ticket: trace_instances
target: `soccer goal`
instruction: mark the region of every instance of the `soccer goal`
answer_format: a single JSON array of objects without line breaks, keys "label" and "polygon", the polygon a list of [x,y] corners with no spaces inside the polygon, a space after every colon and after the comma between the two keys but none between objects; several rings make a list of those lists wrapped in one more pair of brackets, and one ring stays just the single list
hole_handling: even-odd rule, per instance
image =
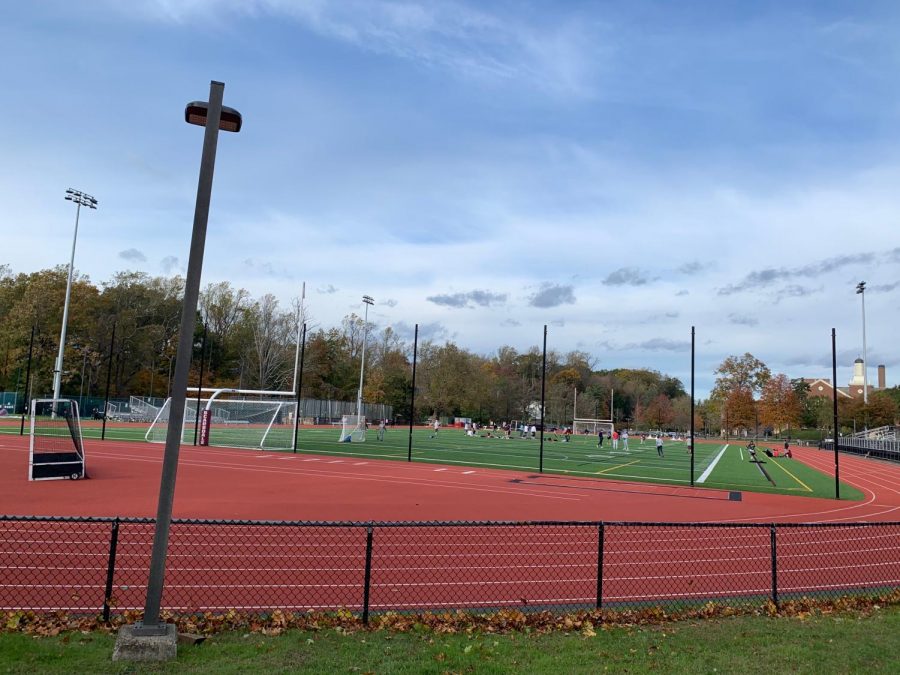
[{"label": "soccer goal", "polygon": [[[183,444],[192,444],[196,435],[198,444],[203,445],[270,450],[292,450],[294,442],[294,420],[296,412],[295,392],[228,389],[211,390],[204,398],[202,390],[199,405],[196,397],[186,399],[181,438]],[[164,443],[168,432],[172,398],[168,398],[162,407],[145,435],[147,442]]]},{"label": "soccer goal", "polygon": [[86,477],[84,448],[77,401],[65,399],[34,399],[31,406],[30,438],[29,443],[29,480],[78,479]]},{"label": "soccer goal", "polygon": [[601,429],[608,438],[614,430],[614,425],[611,420],[584,418],[579,418],[573,420],[573,435],[586,434],[597,435]]},{"label": "soccer goal", "polygon": [[354,415],[342,415],[342,427],[339,442],[365,442],[366,436],[366,417]]}]

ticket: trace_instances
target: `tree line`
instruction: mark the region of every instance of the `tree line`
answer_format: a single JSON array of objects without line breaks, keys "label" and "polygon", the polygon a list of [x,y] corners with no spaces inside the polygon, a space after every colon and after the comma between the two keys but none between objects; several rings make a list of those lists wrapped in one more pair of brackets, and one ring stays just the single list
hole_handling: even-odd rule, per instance
[{"label": "tree line", "polygon": [[[197,386],[203,361],[203,386],[285,391],[292,389],[299,324],[307,323],[302,393],[304,397],[351,401],[356,398],[363,339],[368,334],[364,401],[391,405],[399,419],[408,419],[412,384],[412,337],[351,314],[334,327],[318,326],[299,298],[284,308],[271,293],[257,298],[225,281],[207,284],[201,291],[189,384]],[[185,283],[182,277],[156,277],[127,270],[98,285],[78,273],[73,279],[62,385],[64,395],[103,396],[108,375],[112,397],[142,396],[169,397]],[[531,419],[540,415],[542,352],[536,345],[522,351],[507,345],[489,354],[479,354],[448,341],[421,340],[417,349],[416,418],[466,416],[481,422]],[[594,358],[582,351],[559,352],[551,349],[547,354],[545,393],[547,422],[569,424],[574,417],[608,419],[635,428],[690,429],[690,401],[680,380],[650,369],[599,369]],[[716,369],[716,383],[708,399],[696,402],[694,426],[710,433],[832,427],[831,399],[811,396],[806,383],[772,371],[750,353],[726,358]],[[32,327],[35,331],[31,393],[42,396],[51,393],[53,365],[57,352],[67,274],[65,265],[30,273],[13,274],[8,266],[0,266],[0,390],[24,391],[25,367]],[[900,388],[874,392],[866,405],[861,399],[839,400],[839,420],[844,428],[892,424],[897,418]]]},{"label": "tree line", "polygon": [[[412,384],[413,336],[399,333],[393,326],[379,326],[352,313],[335,326],[318,326],[299,299],[283,307],[271,293],[257,298],[225,281],[207,284],[201,292],[189,385],[197,386],[203,361],[203,386],[285,391],[292,389],[299,324],[307,324],[302,389],[303,397],[353,401],[356,397],[364,336],[368,334],[364,401],[391,405],[398,420],[408,419]],[[103,396],[109,374],[111,397],[144,396],[169,397],[182,305],[184,278],[151,276],[143,272],[125,271],[98,285],[79,273],[73,279],[62,380],[63,395]],[[421,340],[417,347],[416,420],[432,417],[469,417],[481,422],[531,419],[539,415],[543,353],[537,345],[522,351],[506,344],[490,354],[479,354],[449,341]],[[598,369],[592,356],[582,351],[547,351],[545,394],[547,422],[567,425],[575,417],[613,419],[620,425],[686,429],[690,427],[690,401],[680,380],[649,369]],[[0,266],[0,389],[22,391],[31,330],[35,327],[31,393],[38,396],[50,394],[62,315],[67,273],[65,265],[30,273],[13,274],[8,266]]]},{"label": "tree line", "polygon": [[[798,428],[834,430],[832,397],[811,396],[809,384],[801,378],[791,379],[784,373],[773,373],[765,363],[748,352],[741,356],[729,356],[717,367],[715,385],[708,400],[701,402],[701,412],[706,428],[718,428],[729,434],[761,431],[784,434]],[[838,397],[838,424],[842,433],[893,424],[897,422],[900,405],[900,386],[871,392],[867,403],[861,398]]]}]

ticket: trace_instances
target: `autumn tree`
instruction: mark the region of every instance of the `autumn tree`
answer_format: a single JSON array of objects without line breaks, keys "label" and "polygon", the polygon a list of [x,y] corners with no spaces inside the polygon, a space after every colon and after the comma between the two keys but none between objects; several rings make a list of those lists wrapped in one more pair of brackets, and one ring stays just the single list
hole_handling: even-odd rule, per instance
[{"label": "autumn tree", "polygon": [[726,396],[723,413],[723,421],[726,431],[737,429],[748,430],[754,427],[756,419],[756,403],[753,396],[753,392],[747,387],[739,387],[731,390]]},{"label": "autumn tree", "polygon": [[759,419],[765,426],[770,427],[777,433],[788,427],[795,427],[799,425],[801,419],[802,407],[794,388],[786,375],[780,373],[770,379],[763,385],[759,405]]},{"label": "autumn tree", "polygon": [[670,398],[664,394],[659,394],[642,409],[642,419],[638,421],[645,426],[661,429],[667,428],[675,421],[675,410]]}]

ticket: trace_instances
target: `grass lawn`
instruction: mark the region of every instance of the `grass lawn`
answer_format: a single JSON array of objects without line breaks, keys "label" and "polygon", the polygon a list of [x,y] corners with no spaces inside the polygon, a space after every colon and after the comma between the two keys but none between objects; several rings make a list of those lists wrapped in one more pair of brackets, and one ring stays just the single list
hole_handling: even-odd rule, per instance
[{"label": "grass lawn", "polygon": [[426,630],[396,633],[386,631],[343,634],[331,629],[311,633],[292,631],[276,637],[236,632],[216,634],[197,646],[180,646],[177,661],[163,666],[111,663],[114,635],[98,633],[72,633],[50,638],[37,638],[17,633],[0,634],[0,673],[133,673],[156,672],[205,673],[288,672],[323,673],[541,673],[654,672],[685,673],[843,673],[900,672],[900,607],[889,607],[864,615],[856,613],[796,618],[748,616],[700,621],[686,621],[647,627],[623,627],[541,635],[476,633],[470,634],[439,634]]},{"label": "grass lawn", "polygon": [[[690,456],[683,442],[665,441],[663,457],[659,457],[653,440],[648,439],[641,445],[639,437],[631,437],[627,452],[621,443],[614,451],[608,438],[600,449],[594,436],[574,436],[569,443],[552,440],[548,433],[544,442],[543,471],[550,473],[686,486],[690,484]],[[832,478],[796,460],[765,457],[760,444],[758,455],[768,476],[760,470],[760,465],[750,462],[743,443],[698,442],[694,459],[695,486],[710,488],[832,498],[834,494],[834,482]],[[468,437],[463,430],[444,428],[433,439],[430,430],[418,429],[413,430],[412,461],[537,472],[541,465],[538,439]],[[390,428],[380,443],[375,429],[368,431],[366,443],[338,443],[339,429],[301,428],[298,438],[298,452],[380,459],[407,460],[409,436],[407,428]],[[236,426],[213,426],[210,445],[253,446],[258,443],[264,429]],[[106,439],[143,442],[146,425],[126,426],[109,425]],[[267,444],[290,447],[292,427],[282,426],[271,429]],[[100,439],[100,423],[84,421],[83,432],[89,454],[91,440]],[[842,482],[841,499],[861,500],[864,495],[858,490]],[[0,426],[0,432],[17,433],[18,427]],[[185,429],[185,442],[193,443],[193,430]]]}]

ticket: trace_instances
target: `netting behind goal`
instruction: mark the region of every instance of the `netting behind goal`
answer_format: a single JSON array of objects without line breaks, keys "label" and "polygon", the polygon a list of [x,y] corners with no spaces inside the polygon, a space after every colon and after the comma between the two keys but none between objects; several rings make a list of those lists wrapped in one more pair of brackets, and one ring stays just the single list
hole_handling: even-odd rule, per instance
[{"label": "netting behind goal", "polygon": [[[199,408],[197,398],[186,399],[184,419],[181,435],[182,443],[193,444],[196,435],[199,443],[203,411],[209,409],[207,444],[220,447],[255,448],[270,450],[289,450],[293,448],[294,419],[296,402],[287,398],[288,393],[283,400],[260,397],[247,397],[231,393],[232,398],[201,398]],[[145,436],[149,442],[164,443],[168,431],[172,400],[168,398]],[[275,396],[281,392],[272,392]]]},{"label": "netting behind goal", "polygon": [[32,401],[29,440],[29,480],[38,480],[68,478],[76,479],[85,477],[85,456],[78,407],[74,400],[60,399],[36,399]]},{"label": "netting behind goal", "polygon": [[366,438],[366,416],[344,415],[342,418],[342,427],[339,442],[364,442]]},{"label": "netting behind goal", "polygon": [[601,429],[607,437],[611,435],[614,429],[614,425],[611,420],[593,419],[581,418],[583,419],[575,419],[573,425],[573,435],[584,434],[597,435]]}]

